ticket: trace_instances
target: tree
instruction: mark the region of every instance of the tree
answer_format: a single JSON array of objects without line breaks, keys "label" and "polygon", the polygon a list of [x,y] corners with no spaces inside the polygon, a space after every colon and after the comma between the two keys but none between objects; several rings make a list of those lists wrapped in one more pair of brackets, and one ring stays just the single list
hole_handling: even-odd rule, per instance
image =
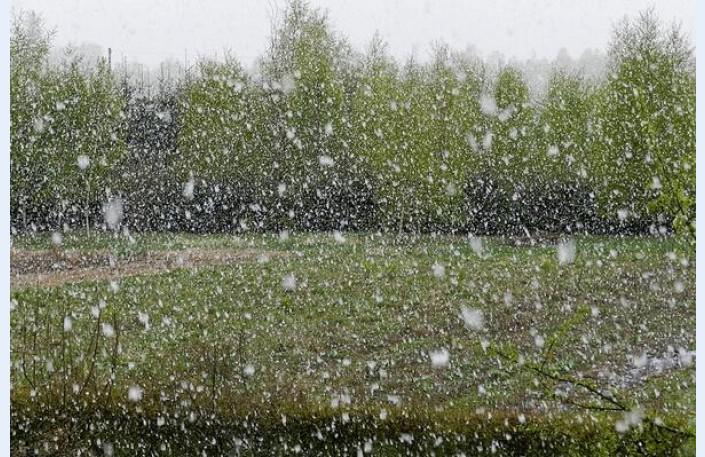
[{"label": "tree", "polygon": [[129,222],[132,227],[143,230],[155,230],[167,228],[175,228],[175,217],[180,207],[175,204],[175,193],[181,199],[183,181],[175,171],[178,167],[177,140],[182,137],[179,132],[179,123],[182,118],[181,111],[181,100],[183,87],[166,79],[161,80],[155,93],[150,95],[141,93],[127,81],[129,76],[126,68],[122,78],[122,90],[126,103],[126,140],[127,152],[120,163],[119,187],[125,196],[126,213],[130,215]]},{"label": "tree", "polygon": [[526,197],[528,206],[533,207],[529,213],[534,225],[554,231],[565,229],[575,230],[597,222],[594,207],[594,195],[588,173],[591,138],[590,128],[594,102],[593,87],[589,85],[577,74],[555,68],[549,79],[547,92],[540,106],[532,134],[535,145],[527,165],[532,179],[524,179],[531,192]]},{"label": "tree", "polygon": [[515,186],[519,184],[528,173],[527,166],[531,156],[532,148],[530,133],[533,119],[534,111],[529,104],[529,89],[520,71],[509,66],[501,70],[496,80],[493,95],[496,106],[494,111],[486,106],[484,111],[488,114],[490,130],[492,135],[491,150],[487,152],[488,165],[494,168],[501,169],[504,176]]},{"label": "tree", "polygon": [[352,121],[354,128],[352,139],[353,148],[361,159],[361,167],[369,177],[374,193],[377,223],[384,227],[390,227],[398,223],[399,214],[403,211],[402,205],[407,204],[407,199],[401,198],[398,182],[401,170],[400,163],[402,143],[401,134],[402,120],[397,111],[405,112],[409,106],[409,102],[402,99],[400,89],[399,70],[387,53],[387,46],[377,33],[368,47],[366,54],[362,57],[358,72],[360,76],[355,91],[352,95]]},{"label": "tree", "polygon": [[474,232],[494,233],[499,232],[514,232],[525,233],[527,220],[522,214],[527,214],[522,207],[527,197],[524,184],[535,177],[531,176],[530,163],[534,154],[533,133],[535,110],[529,105],[529,89],[520,71],[512,67],[508,66],[500,69],[492,87],[485,87],[480,98],[480,109],[482,114],[475,130],[475,134],[468,137],[471,148],[477,158],[478,168],[466,188],[466,195],[470,219],[470,230]]},{"label": "tree", "polygon": [[436,47],[433,59],[428,69],[427,81],[424,85],[430,93],[426,98],[431,118],[427,124],[428,128],[427,148],[430,155],[429,171],[431,192],[431,197],[428,203],[430,211],[435,211],[436,226],[457,230],[464,225],[467,216],[464,205],[464,187],[469,177],[478,167],[480,161],[468,143],[468,134],[473,135],[472,130],[482,119],[479,100],[481,96],[483,71],[479,63],[451,53],[446,46],[441,45]]},{"label": "tree", "polygon": [[46,167],[45,176],[48,182],[54,214],[58,221],[62,221],[67,202],[78,203],[83,209],[83,215],[86,231],[90,232],[90,215],[102,206],[104,200],[112,196],[112,186],[118,175],[117,165],[125,154],[124,127],[124,99],[106,61],[102,58],[95,67],[86,73],[80,68],[81,57],[73,55],[70,50],[62,67],[49,70],[46,76],[48,84],[44,94],[44,116],[47,132],[36,145],[40,150],[41,159]]},{"label": "tree", "polygon": [[598,119],[595,127],[601,140],[594,145],[592,174],[602,178],[600,200],[604,212],[611,216],[654,219],[659,215],[665,215],[673,220],[675,228],[692,230],[695,214],[694,192],[695,188],[695,99],[694,66],[692,50],[677,26],[665,32],[651,9],[633,21],[625,20],[616,28],[610,47],[610,70],[607,83],[601,92]]},{"label": "tree", "polygon": [[[269,169],[268,155],[259,147],[257,134],[261,132],[261,125],[254,125],[253,104],[257,95],[249,78],[235,59],[229,55],[225,62],[201,61],[198,66],[198,75],[186,83],[179,109],[183,113],[180,121],[178,142],[179,160],[175,163],[174,174],[181,182],[184,194],[177,197],[182,200],[195,200],[203,211],[216,207],[225,214],[235,214],[241,205],[262,200],[261,192],[267,185]],[[232,224],[232,220],[223,223]]]},{"label": "tree", "polygon": [[47,56],[50,48],[53,32],[47,30],[39,16],[30,12],[22,12],[13,16],[13,20],[10,39],[10,115],[11,209],[13,216],[22,215],[24,229],[27,225],[27,210],[39,207],[48,192],[46,178],[46,165],[40,158],[36,143],[45,132],[45,121],[42,116],[42,108],[46,103],[43,97],[44,80]]},{"label": "tree", "polygon": [[354,203],[354,197],[346,194],[346,190],[354,186],[354,177],[360,163],[351,150],[349,109],[347,96],[351,69],[347,63],[350,52],[349,45],[331,32],[326,16],[300,0],[289,4],[282,21],[277,25],[267,54],[261,66],[264,86],[268,92],[269,124],[273,128],[270,147],[277,154],[273,164],[273,175],[284,211],[293,211],[297,220],[305,227],[312,227],[317,221],[323,225],[345,226],[350,220],[345,214],[351,210],[348,206]]}]

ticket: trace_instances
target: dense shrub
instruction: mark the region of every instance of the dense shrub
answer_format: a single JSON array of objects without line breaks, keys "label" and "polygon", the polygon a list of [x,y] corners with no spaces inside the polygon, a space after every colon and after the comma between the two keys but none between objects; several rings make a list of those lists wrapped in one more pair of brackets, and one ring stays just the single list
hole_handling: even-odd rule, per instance
[{"label": "dense shrub", "polygon": [[578,182],[562,182],[538,178],[517,184],[493,177],[491,173],[472,176],[465,188],[466,203],[469,214],[467,230],[476,235],[503,234],[519,236],[548,233],[577,232],[600,232],[605,230],[606,221],[600,219],[597,213],[594,199],[589,191]]},{"label": "dense shrub", "polygon": [[[287,411],[285,423],[280,415],[267,410],[257,414],[243,413],[240,401],[234,401],[235,408],[223,416],[211,417],[208,410],[201,411],[199,420],[170,419],[161,425],[164,416],[150,411],[134,411],[132,407],[120,411],[92,405],[88,410],[70,406],[54,410],[43,409],[39,415],[27,404],[14,405],[11,414],[13,455],[29,453],[30,443],[40,441],[50,433],[57,439],[45,441],[47,450],[55,455],[104,455],[107,443],[114,456],[149,456],[160,453],[172,455],[290,455],[298,444],[306,455],[346,456],[361,454],[366,442],[371,445],[374,455],[432,455],[517,456],[572,456],[579,457],[687,455],[695,440],[649,426],[636,428],[627,434],[617,434],[611,421],[598,413],[576,427],[574,415],[560,414],[547,421],[532,417],[532,422],[522,425],[504,414],[490,416],[470,415],[460,408],[440,414],[421,410],[407,411],[382,421],[374,411],[352,411],[348,421],[340,421],[340,412],[316,408]],[[414,437],[410,442],[399,438],[405,435]],[[73,431],[69,438],[62,432],[66,429]],[[72,417],[82,417],[89,420],[73,421]],[[276,405],[275,411],[280,412],[284,406]]]}]

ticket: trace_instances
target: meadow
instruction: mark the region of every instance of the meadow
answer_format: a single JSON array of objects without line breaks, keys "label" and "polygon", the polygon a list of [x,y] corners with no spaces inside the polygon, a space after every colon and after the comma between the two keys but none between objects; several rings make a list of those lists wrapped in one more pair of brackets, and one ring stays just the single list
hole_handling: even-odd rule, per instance
[{"label": "meadow", "polygon": [[[74,455],[79,449],[92,455],[191,455],[310,454],[441,455],[667,455],[692,450],[695,430],[695,261],[691,244],[677,238],[585,236],[567,239],[472,238],[457,236],[363,233],[294,233],[227,235],[64,235],[59,246],[48,234],[13,238],[12,341],[12,446],[17,455]],[[152,266],[153,270],[128,268],[139,261]]]}]

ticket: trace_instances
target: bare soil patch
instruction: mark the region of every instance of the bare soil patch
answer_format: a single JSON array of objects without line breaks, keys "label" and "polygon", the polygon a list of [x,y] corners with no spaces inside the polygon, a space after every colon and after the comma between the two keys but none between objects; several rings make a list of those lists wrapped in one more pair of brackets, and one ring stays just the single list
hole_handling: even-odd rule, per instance
[{"label": "bare soil patch", "polygon": [[134,255],[128,258],[118,258],[108,251],[91,251],[13,250],[11,254],[11,289],[20,289],[28,287],[56,287],[64,284],[84,281],[118,279],[129,276],[155,274],[182,268],[192,269],[204,266],[223,265],[254,258],[281,256],[283,252],[248,249],[236,250],[214,249],[190,249],[178,251],[152,251]]}]

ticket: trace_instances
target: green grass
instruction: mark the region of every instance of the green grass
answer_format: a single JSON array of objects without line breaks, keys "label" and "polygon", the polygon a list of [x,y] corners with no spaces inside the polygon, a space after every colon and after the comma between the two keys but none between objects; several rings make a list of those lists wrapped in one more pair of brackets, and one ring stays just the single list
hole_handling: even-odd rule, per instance
[{"label": "green grass", "polygon": [[[694,432],[695,366],[671,368],[642,382],[634,379],[633,357],[644,352],[661,357],[669,347],[695,349],[695,267],[692,247],[675,239],[579,237],[575,263],[559,267],[555,247],[516,247],[489,240],[487,258],[478,258],[465,238],[442,236],[391,237],[372,234],[347,235],[343,244],[326,234],[296,234],[284,242],[272,235],[227,236],[139,235],[133,243],[122,238],[66,236],[63,247],[82,250],[111,249],[121,252],[194,248],[254,249],[266,254],[229,265],[122,279],[115,291],[105,281],[73,284],[51,289],[26,289],[13,292],[12,330],[13,444],[49,440],[59,426],[41,421],[45,411],[64,411],[63,416],[101,415],[90,423],[113,423],[101,432],[75,425],[83,437],[130,429],[111,440],[128,442],[141,418],[147,421],[154,440],[185,442],[167,454],[211,446],[218,454],[233,443],[234,433],[261,438],[266,453],[283,452],[298,443],[313,453],[333,453],[312,436],[323,427],[325,436],[331,438],[331,423],[339,428],[338,444],[352,452],[370,438],[378,451],[387,446],[391,455],[413,448],[422,454],[432,436],[446,437],[438,455],[459,448],[467,453],[495,440],[510,454],[521,443],[534,454],[634,452],[655,435],[646,423],[625,436],[614,432],[623,412],[588,411],[555,398],[555,388],[566,389],[529,369],[540,365],[553,373],[591,379],[629,408],[642,408],[649,420],[657,417],[667,425]],[[486,324],[481,332],[467,330],[459,316],[461,305],[483,310]],[[49,247],[48,235],[14,240],[14,247],[37,249]],[[447,348],[451,365],[440,369],[431,367],[429,351]],[[573,387],[566,400],[604,407],[583,389]],[[284,275],[295,274],[297,289],[288,292],[281,286]],[[145,389],[140,402],[127,401],[130,385]],[[408,446],[398,439],[405,429],[415,431],[416,443]],[[521,367],[501,358],[497,352],[525,358]],[[434,262],[446,267],[442,279],[431,274]],[[116,335],[104,337],[100,324],[110,323]],[[72,329],[64,332],[64,316],[71,316]],[[542,348],[535,344],[536,333],[547,342]],[[243,373],[247,366],[255,367],[253,376]],[[257,425],[255,429],[244,427],[244,419]],[[216,440],[194,438],[199,432]],[[284,427],[282,413],[292,419]],[[158,419],[164,427],[151,427]]]}]

